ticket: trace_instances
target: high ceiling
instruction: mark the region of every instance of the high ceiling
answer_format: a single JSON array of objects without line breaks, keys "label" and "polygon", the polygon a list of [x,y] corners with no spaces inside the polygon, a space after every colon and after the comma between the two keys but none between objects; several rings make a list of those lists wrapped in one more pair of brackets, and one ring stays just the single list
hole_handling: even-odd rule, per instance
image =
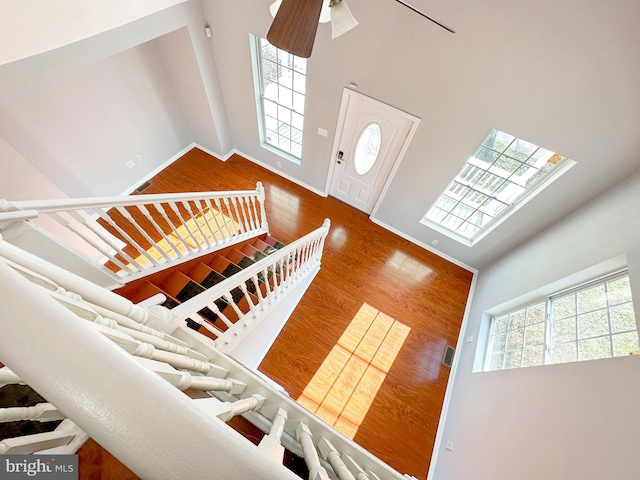
[{"label": "high ceiling", "polygon": [[[179,124],[179,136],[153,156],[158,165],[194,140],[224,157],[232,148],[323,194],[333,169],[333,143],[343,89],[354,82],[359,92],[421,118],[421,123],[373,219],[471,268],[482,269],[639,169],[640,125],[640,3],[635,0],[540,0],[535,2],[411,0],[415,6],[456,29],[452,35],[392,0],[346,0],[360,25],[333,41],[328,23],[320,26],[308,67],[303,156],[299,166],[260,147],[248,34],[265,36],[272,20],[269,11],[270,0],[163,0],[160,6],[146,2],[116,9],[104,0],[66,0],[57,4],[67,15],[47,24],[48,14],[37,15],[38,3],[30,0],[20,7],[21,16],[3,15],[1,62],[39,52],[51,52],[1,66],[3,112],[22,117],[25,102],[33,101],[29,87],[43,82],[39,97],[50,103],[50,118],[60,118],[55,98],[46,95],[65,89],[67,74],[93,73],[92,63],[158,37],[157,46],[138,50],[130,58],[151,52],[153,59],[143,59],[137,68],[168,97],[173,96],[182,106],[165,111],[167,125]],[[421,224],[419,220],[493,127],[575,160],[577,165],[471,248]],[[80,169],[88,152],[105,169],[132,149],[158,148],[158,139],[151,136],[132,148],[127,137],[114,136],[108,152],[93,131],[86,132],[83,151],[58,136],[46,122],[38,127],[40,108],[35,104],[22,126],[8,119],[0,135],[29,162],[60,161],[50,172]],[[109,125],[110,108],[125,116],[138,115],[151,125],[156,119],[152,109],[142,112],[133,105],[103,105],[99,81],[88,93],[77,91],[72,101],[90,106],[105,136],[117,132],[118,125]],[[123,79],[135,71],[120,59],[109,64],[107,72]],[[212,39],[204,38],[204,24],[212,26]],[[83,27],[90,21],[100,24],[87,33]],[[329,130],[327,139],[316,134],[318,128]],[[70,111],[66,119],[80,118],[80,111]],[[45,77],[54,82],[52,89],[44,85]],[[3,4],[0,11],[11,14],[11,8]],[[124,169],[113,175],[135,175]],[[181,29],[185,35],[166,35]],[[81,40],[66,47],[56,48],[74,40]],[[112,10],[105,18],[96,13]],[[132,91],[123,80],[122,90]]]},{"label": "high ceiling", "polygon": [[[437,238],[437,250],[475,268],[483,267],[623,179],[640,165],[640,55],[636,54],[640,39],[640,3],[630,0],[615,0],[611,2],[563,0],[512,3],[498,0],[479,2],[413,0],[414,5],[457,30],[452,35],[391,0],[348,0],[349,6],[361,25],[335,40],[330,40],[330,26],[320,25],[308,69],[305,145],[301,167],[284,164],[285,173],[323,191],[333,153],[331,137],[336,124],[342,89],[353,81],[361,92],[423,119],[375,218],[429,246]],[[475,246],[469,248],[420,224],[419,220],[492,127],[497,128],[574,159],[577,165]],[[274,167],[276,158],[256,147],[255,118],[249,67],[248,33],[265,36],[271,21],[268,10],[269,1],[238,0],[233,2],[207,0],[204,7],[214,31],[213,45],[234,143],[238,149]],[[315,133],[318,127],[330,129],[329,140],[320,138]]]}]

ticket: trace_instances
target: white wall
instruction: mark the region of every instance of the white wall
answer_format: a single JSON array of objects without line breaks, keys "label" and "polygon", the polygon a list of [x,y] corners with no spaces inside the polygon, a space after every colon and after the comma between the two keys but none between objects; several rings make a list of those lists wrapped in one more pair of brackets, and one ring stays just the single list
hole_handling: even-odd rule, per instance
[{"label": "white wall", "polygon": [[[521,246],[479,274],[466,329],[460,338],[473,336],[476,341],[461,346],[456,353],[460,356],[450,395],[451,400],[443,426],[439,450],[434,452],[435,464],[432,478],[437,480],[482,479],[500,480],[529,479],[564,480],[568,479],[599,480],[606,478],[627,479],[637,478],[640,447],[637,437],[637,427],[640,423],[640,384],[637,380],[640,356],[491,372],[472,373],[475,348],[484,311],[539,289],[614,258],[626,257],[635,301],[636,317],[640,320],[640,219],[636,213],[640,201],[640,173],[636,175],[587,205],[577,212]],[[448,439],[454,442],[454,450],[448,453],[443,446]]]},{"label": "white wall", "polygon": [[[197,142],[220,156],[226,155],[231,148],[230,139],[214,58],[203,28],[207,22],[199,0],[192,0],[158,12],[104,32],[54,50],[0,66],[0,136],[68,196],[115,195],[136,186],[140,180],[192,143]],[[126,168],[126,162],[135,158],[138,153],[144,159],[132,169]],[[82,14],[69,18],[70,30],[83,20]],[[29,193],[29,184],[25,175],[22,184]]]},{"label": "white wall", "polygon": [[[267,0],[204,0],[205,10],[213,28],[213,45],[235,148],[275,169],[281,160],[281,172],[323,191],[333,156],[332,148],[343,88],[354,82],[360,92],[421,118],[420,125],[375,218],[428,245],[438,238],[437,249],[471,267],[481,268],[559,219],[624,177],[636,165],[633,153],[638,151],[640,119],[635,108],[639,101],[640,58],[632,46],[640,43],[640,30],[636,28],[640,4],[633,0],[616,0],[606,4],[593,0],[579,3],[574,0],[545,0],[508,5],[502,0],[457,3],[414,0],[416,6],[457,29],[455,35],[447,32],[393,1],[379,1],[372,9],[368,0],[349,0],[349,7],[361,24],[341,37],[331,41],[329,24],[319,26],[308,68],[302,165],[296,165],[260,147],[258,136],[248,33],[265,37],[271,23]],[[577,160],[576,167],[471,249],[421,224],[420,220],[491,128],[499,128]],[[327,139],[316,134],[319,126],[330,131]]]},{"label": "white wall", "polygon": [[120,2],[115,9],[111,0],[57,0],[53,2],[43,2],[39,0],[21,0],[20,2],[6,1],[0,2],[0,65],[58,48],[134,21],[187,0],[138,0],[131,2]]},{"label": "white wall", "polygon": [[[155,44],[149,42],[99,61],[52,81],[16,94],[0,103],[0,130],[6,140],[69,196],[100,196],[120,193],[135,183],[138,178],[157,167],[191,142],[186,127],[180,122],[181,116],[176,98],[164,79],[164,67]],[[126,165],[127,160],[134,160],[137,153],[144,159],[130,170]]]}]

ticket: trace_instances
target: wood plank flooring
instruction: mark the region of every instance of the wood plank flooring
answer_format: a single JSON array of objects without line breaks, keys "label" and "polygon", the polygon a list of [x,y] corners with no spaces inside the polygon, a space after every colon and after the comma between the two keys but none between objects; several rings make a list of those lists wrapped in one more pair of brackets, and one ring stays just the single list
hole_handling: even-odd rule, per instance
[{"label": "wood plank flooring", "polygon": [[419,247],[372,223],[367,215],[332,198],[323,198],[236,155],[223,163],[198,150],[194,149],[151,180],[151,186],[143,193],[253,189],[257,181],[262,181],[266,190],[266,206],[271,235],[287,244],[318,227],[327,216],[333,223],[325,245],[322,269],[260,366],[260,370],[284,387],[293,398],[298,398],[364,303],[411,329],[355,436],[354,440],[399,471],[422,479],[426,478],[449,371],[442,363],[445,347],[456,343],[472,277],[471,273]]}]

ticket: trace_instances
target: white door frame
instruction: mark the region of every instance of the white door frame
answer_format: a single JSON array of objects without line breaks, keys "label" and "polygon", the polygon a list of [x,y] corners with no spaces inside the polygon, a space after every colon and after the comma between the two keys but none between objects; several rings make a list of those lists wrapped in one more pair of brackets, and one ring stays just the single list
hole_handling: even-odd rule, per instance
[{"label": "white door frame", "polygon": [[383,199],[417,129],[421,119],[378,100],[345,87],[343,93],[331,154],[330,166],[325,184],[324,197],[328,196],[331,188],[331,184],[336,168],[336,159],[340,143],[342,139],[342,135],[347,108],[351,99],[358,96],[377,103],[384,109],[390,109],[395,113],[403,116],[411,122],[410,130],[387,177],[380,193],[369,216],[370,218],[374,217]]}]

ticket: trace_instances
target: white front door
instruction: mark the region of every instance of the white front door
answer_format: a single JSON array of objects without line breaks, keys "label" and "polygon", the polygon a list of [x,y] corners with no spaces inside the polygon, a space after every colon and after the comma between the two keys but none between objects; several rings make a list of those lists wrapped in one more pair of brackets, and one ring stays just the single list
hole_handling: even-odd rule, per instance
[{"label": "white front door", "polygon": [[352,91],[345,88],[338,129],[337,146],[334,159],[335,165],[329,193],[334,197],[366,213],[371,213],[387,183],[390,174],[399,163],[419,123],[419,119],[378,101]]}]

